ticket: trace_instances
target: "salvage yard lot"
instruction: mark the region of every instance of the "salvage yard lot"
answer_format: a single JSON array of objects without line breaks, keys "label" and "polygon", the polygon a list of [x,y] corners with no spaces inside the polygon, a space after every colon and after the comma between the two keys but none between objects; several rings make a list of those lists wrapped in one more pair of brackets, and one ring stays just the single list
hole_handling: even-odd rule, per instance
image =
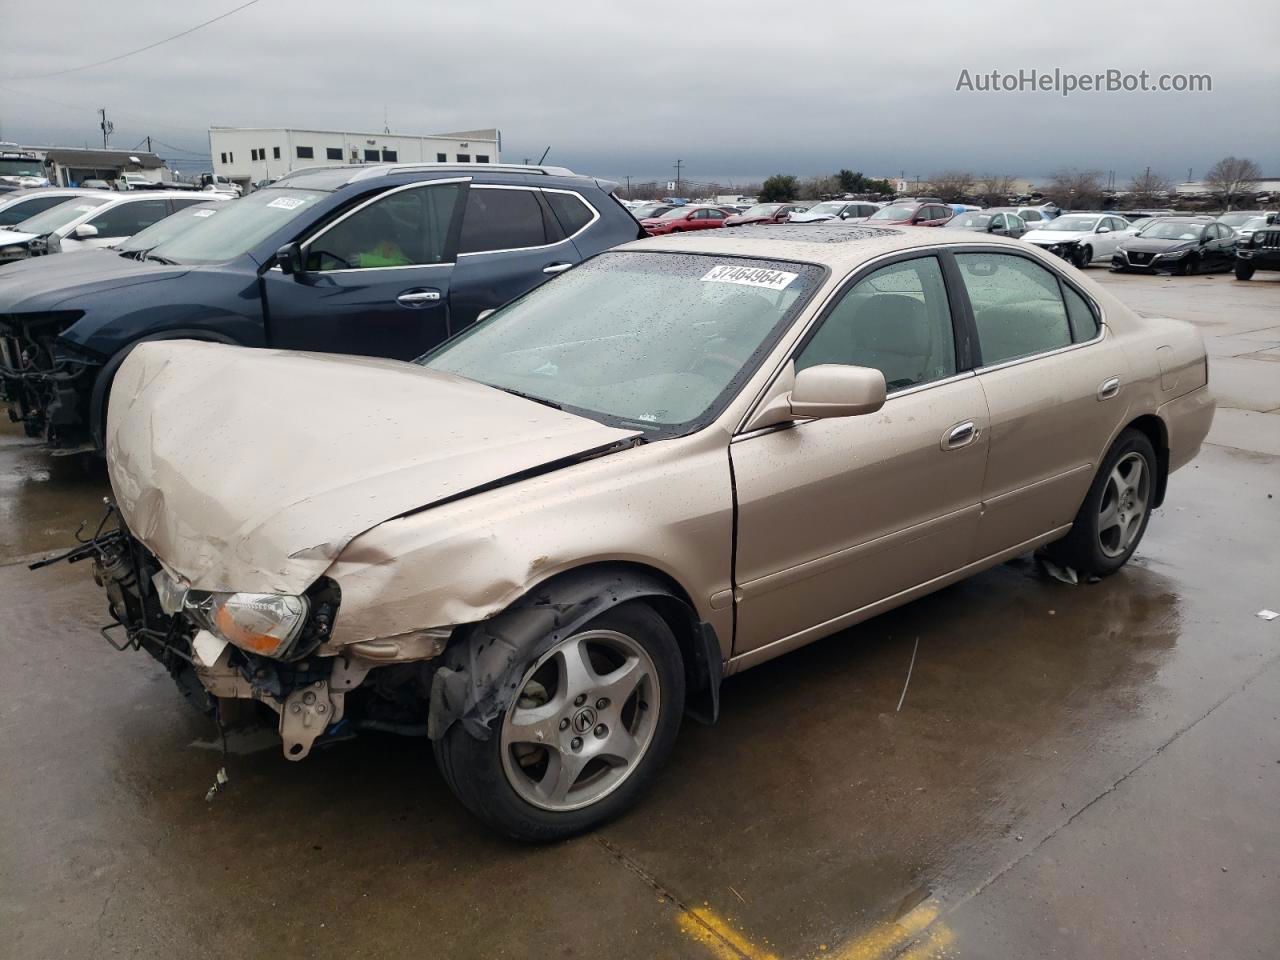
[{"label": "salvage yard lot", "polygon": [[[1097,268],[1088,272],[1140,312],[1192,320],[1205,334],[1219,412],[1202,456],[1177,474],[1132,563],[1106,582],[1072,588],[1044,576],[1029,558],[1010,563],[726,682],[718,727],[686,726],[669,766],[643,804],[614,825],[554,847],[523,847],[498,840],[453,802],[423,742],[366,736],[290,765],[272,739],[232,738],[228,788],[205,801],[221,758],[212,727],[183,704],[160,667],[140,654],[118,654],[94,637],[106,614],[86,564],[31,573],[17,560],[64,545],[81,519],[96,518],[106,484],[91,461],[49,457],[10,431],[0,434],[0,718],[0,930],[0,957],[172,956],[198,942],[203,956],[681,957],[795,960],[819,957],[1273,957],[1280,938],[1280,720],[1280,623],[1255,616],[1280,605],[1280,278],[1115,276]],[[899,707],[917,637],[918,654]]]}]

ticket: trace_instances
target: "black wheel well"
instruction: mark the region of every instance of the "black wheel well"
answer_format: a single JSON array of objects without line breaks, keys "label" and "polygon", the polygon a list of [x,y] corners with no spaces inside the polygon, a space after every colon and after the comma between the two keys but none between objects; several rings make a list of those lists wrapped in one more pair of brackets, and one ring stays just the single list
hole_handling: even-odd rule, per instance
[{"label": "black wheel well", "polygon": [[1167,485],[1169,458],[1167,427],[1159,417],[1153,414],[1147,414],[1138,417],[1126,425],[1126,429],[1134,429],[1144,434],[1151,443],[1157,458],[1157,471],[1155,497],[1153,507],[1159,507],[1163,501]]}]

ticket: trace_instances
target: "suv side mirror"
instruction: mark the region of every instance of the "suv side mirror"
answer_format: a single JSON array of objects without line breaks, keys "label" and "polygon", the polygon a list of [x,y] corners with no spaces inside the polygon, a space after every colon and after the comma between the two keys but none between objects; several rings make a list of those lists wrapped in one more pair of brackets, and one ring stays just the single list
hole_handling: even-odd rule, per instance
[{"label": "suv side mirror", "polygon": [[302,273],[304,268],[301,246],[297,242],[282,245],[275,254],[276,263],[285,274],[290,275]]},{"label": "suv side mirror", "polygon": [[836,418],[862,415],[878,411],[885,403],[887,390],[883,373],[878,369],[847,365],[823,364],[803,369],[797,373],[789,400],[790,414],[797,418]]},{"label": "suv side mirror", "polygon": [[91,224],[84,223],[75,227],[73,231],[73,236],[78,239],[89,239],[99,236],[98,228]]}]

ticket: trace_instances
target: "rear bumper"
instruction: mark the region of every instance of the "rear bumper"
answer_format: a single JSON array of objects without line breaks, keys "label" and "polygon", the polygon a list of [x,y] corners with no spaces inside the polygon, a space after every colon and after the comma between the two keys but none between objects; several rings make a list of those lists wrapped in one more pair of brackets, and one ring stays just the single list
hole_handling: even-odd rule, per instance
[{"label": "rear bumper", "polygon": [[1169,459],[1168,469],[1170,473],[1189,463],[1199,452],[1212,424],[1216,408],[1216,400],[1207,385],[1163,404],[1157,408],[1157,415],[1165,425],[1168,439]]}]

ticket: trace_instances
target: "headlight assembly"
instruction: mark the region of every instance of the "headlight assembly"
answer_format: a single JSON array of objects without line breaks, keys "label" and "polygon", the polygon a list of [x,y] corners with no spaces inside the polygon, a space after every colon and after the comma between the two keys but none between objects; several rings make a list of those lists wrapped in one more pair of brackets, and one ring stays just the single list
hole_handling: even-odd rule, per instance
[{"label": "headlight assembly", "polygon": [[25,251],[25,247],[18,245],[13,245],[1,248],[0,249],[0,256],[17,256],[23,254]]},{"label": "headlight assembly", "polygon": [[195,595],[189,593],[186,602],[188,612],[204,627],[223,639],[249,652],[268,657],[280,657],[304,629],[309,611],[309,600],[299,596],[252,593],[214,593]]}]

